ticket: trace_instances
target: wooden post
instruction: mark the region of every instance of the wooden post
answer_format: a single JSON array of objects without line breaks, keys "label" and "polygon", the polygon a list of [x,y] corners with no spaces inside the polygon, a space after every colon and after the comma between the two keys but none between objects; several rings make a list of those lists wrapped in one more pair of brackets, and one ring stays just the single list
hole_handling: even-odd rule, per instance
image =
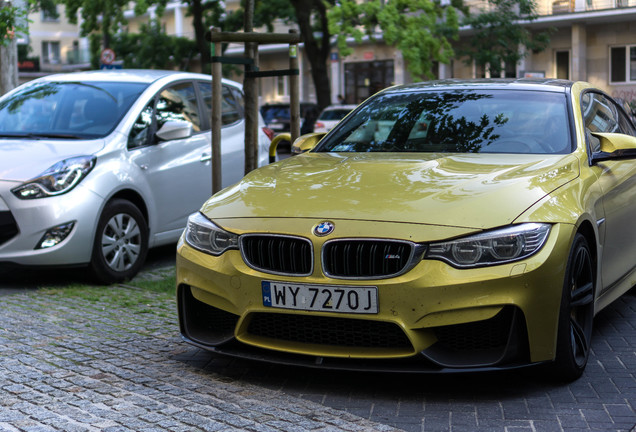
[{"label": "wooden post", "polygon": [[[299,75],[289,75],[290,91],[290,131],[292,140],[291,145],[300,135],[300,114],[299,91]],[[289,44],[289,64],[291,70],[299,70],[298,49],[298,44]],[[296,33],[296,29],[289,29],[290,34]]]},{"label": "wooden post", "polygon": [[[256,78],[245,74],[243,83],[245,114],[245,158],[244,173],[247,174],[258,167],[258,114],[259,110],[258,101],[258,88]],[[247,42],[245,46],[244,54],[245,58],[250,59],[254,62],[253,65],[247,67],[246,70],[258,71],[258,44],[253,42]],[[249,33],[253,32],[254,0],[246,0],[244,7],[245,12],[244,19],[244,32]]]},{"label": "wooden post", "polygon": [[[300,126],[298,58],[298,50],[297,46],[301,41],[301,37],[296,31],[292,30],[288,34],[282,33],[255,33],[251,31],[251,22],[249,18],[250,0],[246,0],[246,7],[245,32],[221,32],[216,28],[206,34],[206,40],[213,44],[213,57],[217,57],[213,63],[213,79],[220,87],[221,70],[221,62],[246,65],[243,88],[245,109],[245,175],[258,167],[259,144],[258,139],[259,115],[257,78],[268,76],[290,76],[290,91],[291,137],[295,140],[300,134]],[[279,43],[290,44],[290,70],[272,71],[259,71],[258,62],[258,44],[277,44]],[[245,43],[245,57],[239,61],[227,61],[230,59],[220,55],[222,42],[236,42]],[[218,108],[214,108],[215,94],[215,88],[213,85],[213,111],[212,116],[213,140],[214,144],[214,134],[218,133],[218,142],[220,143],[221,90],[218,90]],[[214,112],[219,114],[218,125],[215,127]],[[220,173],[220,154],[218,160],[219,166],[218,173]],[[216,73],[219,77],[218,81],[214,79]]]},{"label": "wooden post", "polygon": [[[222,171],[221,148],[222,110],[222,63],[218,62],[212,62],[212,108],[211,117],[212,139],[212,146],[211,150],[212,158],[212,192],[213,194],[221,190],[222,186]],[[213,42],[211,46],[212,52],[212,57],[221,56],[221,42]],[[219,32],[219,28],[211,28],[212,33]]]}]

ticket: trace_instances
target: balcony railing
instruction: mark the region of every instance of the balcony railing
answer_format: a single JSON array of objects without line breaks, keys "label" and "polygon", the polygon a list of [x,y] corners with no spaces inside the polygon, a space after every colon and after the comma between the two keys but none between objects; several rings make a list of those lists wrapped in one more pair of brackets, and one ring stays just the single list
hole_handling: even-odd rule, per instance
[{"label": "balcony railing", "polygon": [[[536,4],[537,12],[539,16],[555,15],[576,12],[581,12],[603,10],[614,9],[626,7],[636,7],[636,0],[537,0]],[[471,13],[477,13],[481,10],[489,11],[492,7],[487,0],[469,0],[464,3],[469,7]]]}]

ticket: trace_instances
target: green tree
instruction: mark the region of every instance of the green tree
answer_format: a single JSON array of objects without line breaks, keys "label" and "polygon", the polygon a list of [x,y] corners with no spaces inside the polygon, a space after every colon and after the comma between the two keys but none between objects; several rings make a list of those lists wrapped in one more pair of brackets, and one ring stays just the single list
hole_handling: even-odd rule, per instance
[{"label": "green tree", "polygon": [[[254,15],[253,19],[255,28],[265,26],[269,32],[273,31],[273,24],[276,19],[280,19],[287,23],[294,23],[298,24],[300,32],[311,68],[312,77],[316,91],[318,104],[323,107],[329,105],[331,100],[327,66],[330,50],[330,35],[327,17],[327,7],[334,4],[336,0],[256,0],[254,4]],[[244,21],[244,9],[243,4],[236,11],[226,11],[221,1],[185,0],[189,7],[189,15],[192,16],[198,50],[201,55],[202,63],[208,65],[210,57],[210,50],[209,45],[205,40],[205,32],[212,26],[219,28],[223,31],[234,32],[242,29]]]},{"label": "green tree", "polygon": [[118,33],[113,36],[111,46],[115,51],[119,59],[123,60],[123,67],[128,68],[169,69],[176,67],[180,70],[188,70],[190,60],[196,52],[196,43],[190,39],[183,37],[168,36],[162,29],[160,21],[155,19],[147,24],[142,25],[139,33]]},{"label": "green tree", "polygon": [[16,34],[28,34],[27,16],[30,12],[42,9],[47,11],[51,15],[56,16],[54,0],[36,0],[8,1],[0,0],[0,96],[17,86],[18,81],[17,72],[17,64],[18,60],[17,45],[15,39]]},{"label": "green tree", "polygon": [[329,28],[331,34],[337,35],[337,44],[341,55],[345,56],[352,53],[352,49],[347,42],[347,38],[353,37],[356,42],[360,43],[365,35],[374,41],[377,37],[377,31],[381,31],[384,42],[400,50],[406,61],[406,67],[415,80],[423,77],[432,78],[434,62],[449,63],[455,54],[450,42],[458,38],[459,19],[457,11],[461,6],[461,0],[453,0],[450,5],[442,6],[439,1],[427,0],[372,0],[364,2],[353,0],[341,0],[328,12]]},{"label": "green tree", "polygon": [[318,105],[323,108],[331,104],[331,90],[327,66],[331,48],[330,40],[331,36],[329,25],[327,5],[333,6],[334,0],[290,0],[295,12],[295,16],[297,21],[307,57],[310,63],[312,77],[316,91],[317,101]]},{"label": "green tree", "polygon": [[477,14],[472,14],[465,17],[462,24],[470,27],[476,32],[464,43],[458,53],[467,58],[466,64],[474,62],[490,72],[491,76],[495,77],[500,75],[505,65],[515,65],[530,52],[540,52],[548,46],[552,29],[534,33],[534,34],[520,23],[534,21],[537,17],[534,0],[488,0],[489,8],[482,10]]},{"label": "green tree", "polygon": [[[210,55],[210,47],[205,38],[206,33],[212,26],[228,32],[235,32],[243,29],[244,17],[244,7],[231,11],[227,10],[222,0],[207,1],[203,0],[183,0],[188,6],[187,15],[191,17],[194,30],[198,53],[200,54],[202,63],[206,69],[209,69]],[[273,23],[275,19],[280,18],[287,22],[293,22],[294,11],[289,0],[257,0],[255,4],[254,19],[254,27],[265,26],[271,33],[273,30]]]},{"label": "green tree", "polygon": [[[67,17],[71,23],[77,23],[78,13],[81,14],[82,21],[79,33],[83,36],[88,36],[97,32],[101,34],[101,44],[102,48],[110,48],[112,35],[121,29],[121,26],[127,23],[124,12],[130,9],[131,3],[129,0],[58,0],[60,3],[65,5]],[[167,0],[138,0],[134,2],[134,11],[136,15],[143,15],[151,5],[158,5],[158,15],[161,15]],[[92,41],[91,45],[92,47],[96,44]]]}]

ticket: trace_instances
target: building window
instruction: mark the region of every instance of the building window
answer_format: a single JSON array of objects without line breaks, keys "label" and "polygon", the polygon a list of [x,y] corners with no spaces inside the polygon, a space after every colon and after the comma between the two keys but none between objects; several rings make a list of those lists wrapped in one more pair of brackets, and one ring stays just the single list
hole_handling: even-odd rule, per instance
[{"label": "building window", "polygon": [[51,11],[50,12],[44,9],[41,10],[41,18],[42,22],[59,22],[59,14],[57,9],[57,5],[53,5],[53,10]]},{"label": "building window", "polygon": [[60,64],[60,41],[42,41],[42,54],[41,59],[42,63],[55,64]]},{"label": "building window", "polygon": [[375,60],[377,61],[348,63],[344,65],[345,73],[345,103],[350,104],[357,104],[379,91],[394,84],[394,64],[393,60]]},{"label": "building window", "polygon": [[561,79],[570,80],[570,52],[567,50],[563,51],[556,51],[555,55],[556,75],[556,79]]},{"label": "building window", "polygon": [[610,83],[632,83],[636,82],[636,45],[629,45],[631,46],[610,47]]},{"label": "building window", "polygon": [[503,77],[508,78],[515,78],[517,77],[517,73],[516,64],[514,63],[505,63],[503,73]]}]

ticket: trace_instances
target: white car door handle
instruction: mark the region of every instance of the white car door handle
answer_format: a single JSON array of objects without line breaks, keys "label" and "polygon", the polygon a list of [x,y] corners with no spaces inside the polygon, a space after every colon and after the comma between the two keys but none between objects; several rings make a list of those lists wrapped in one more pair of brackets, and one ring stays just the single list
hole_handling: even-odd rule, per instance
[{"label": "white car door handle", "polygon": [[206,162],[211,160],[211,154],[207,153],[204,153],[201,155],[200,162]]}]

